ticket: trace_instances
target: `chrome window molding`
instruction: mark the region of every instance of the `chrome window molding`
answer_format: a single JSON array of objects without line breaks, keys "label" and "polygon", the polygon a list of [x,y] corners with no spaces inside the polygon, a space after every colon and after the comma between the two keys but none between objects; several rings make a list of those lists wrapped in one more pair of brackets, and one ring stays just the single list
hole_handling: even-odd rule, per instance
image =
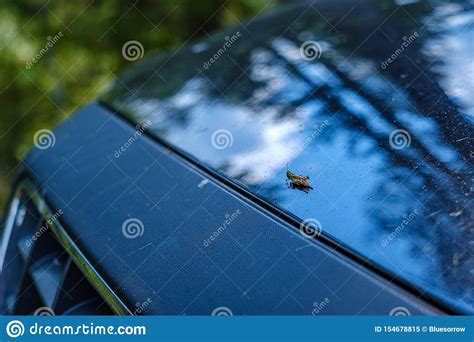
[{"label": "chrome window molding", "polygon": [[[80,250],[59,221],[60,220],[56,220],[49,225],[49,228],[83,274],[115,314],[120,315],[133,315],[125,304],[107,284],[91,263]],[[4,265],[7,250],[12,234],[13,229],[15,226],[15,220],[20,208],[21,203],[20,199],[22,195],[26,195],[31,201],[38,211],[41,216],[45,219],[54,215],[54,213],[40,194],[39,190],[31,180],[25,179],[17,184],[14,190],[14,195],[9,205],[9,208],[5,223],[0,256],[0,271],[3,272],[6,265]]]}]

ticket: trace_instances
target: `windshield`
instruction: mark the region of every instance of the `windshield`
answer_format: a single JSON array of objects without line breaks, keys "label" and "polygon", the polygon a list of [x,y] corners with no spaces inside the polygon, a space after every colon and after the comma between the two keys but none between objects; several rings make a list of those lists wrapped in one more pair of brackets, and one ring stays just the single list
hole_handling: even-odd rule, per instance
[{"label": "windshield", "polygon": [[[473,11],[460,3],[436,5],[428,2],[399,7],[383,0],[379,5],[358,1],[335,5],[303,5],[278,9],[263,17],[168,54],[153,58],[126,72],[102,100],[137,123],[150,123],[148,130],[249,189],[259,196],[305,221],[314,223],[324,233],[422,289],[459,307],[467,308],[474,304],[473,267],[474,230],[472,207],[472,156],[473,80],[465,76],[473,69]],[[292,176],[308,176],[302,187]],[[343,17],[351,7],[350,16]]]}]

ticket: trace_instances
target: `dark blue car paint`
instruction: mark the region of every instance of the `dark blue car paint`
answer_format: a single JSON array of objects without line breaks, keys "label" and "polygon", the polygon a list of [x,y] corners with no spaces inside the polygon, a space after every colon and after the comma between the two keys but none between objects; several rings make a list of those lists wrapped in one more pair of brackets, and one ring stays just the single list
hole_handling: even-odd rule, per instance
[{"label": "dark blue car paint", "polygon": [[[33,150],[25,161],[26,168],[41,187],[43,195],[52,208],[63,211],[61,221],[90,262],[118,295],[133,310],[136,303],[150,302],[143,314],[210,314],[215,308],[227,307],[235,314],[293,314],[310,315],[324,302],[324,314],[388,314],[394,307],[407,307],[412,314],[432,314],[441,312],[411,294],[315,240],[305,238],[295,229],[247,200],[144,135],[138,136],[118,158],[115,151],[137,133],[135,128],[102,107],[94,104],[82,109],[56,130],[56,145],[48,150]],[[143,235],[130,240],[122,232],[123,222],[129,218],[139,218],[144,224]],[[238,211],[239,216],[209,243],[209,238],[226,221],[226,216]]]},{"label": "dark blue car paint", "polygon": [[[180,150],[286,214],[300,219],[315,218],[321,222],[324,236],[413,285],[421,291],[465,312],[471,312],[474,301],[474,259],[472,253],[474,237],[472,169],[473,154],[472,125],[474,112],[472,76],[473,26],[474,11],[471,1],[426,1],[400,6],[390,1],[349,1],[308,2],[277,9],[259,18],[168,54],[153,57],[127,71],[102,100],[134,123],[153,122],[148,132]],[[287,163],[292,171],[309,176],[314,190],[307,193],[289,189],[285,183]],[[320,58],[308,61],[301,57],[300,47],[307,40],[318,41],[322,49]],[[216,149],[211,143],[212,135],[223,128],[232,134],[232,144],[226,149]],[[409,134],[404,149],[391,146],[390,135],[398,129]],[[216,60],[209,62],[227,40],[239,31],[239,39]]]}]

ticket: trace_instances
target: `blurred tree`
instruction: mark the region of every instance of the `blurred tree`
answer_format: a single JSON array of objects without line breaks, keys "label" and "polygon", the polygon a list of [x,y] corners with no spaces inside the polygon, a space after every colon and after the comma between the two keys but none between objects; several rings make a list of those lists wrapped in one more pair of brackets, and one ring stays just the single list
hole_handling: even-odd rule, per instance
[{"label": "blurred tree", "polygon": [[134,63],[123,58],[121,51],[124,43],[130,40],[137,40],[143,45],[146,55],[177,47],[186,42],[208,34],[215,29],[237,23],[246,18],[257,14],[272,5],[272,0],[230,0],[226,1],[208,0],[193,1],[147,0],[129,2],[117,0],[99,1],[88,0],[78,1],[59,0],[55,1],[25,0],[3,2],[0,6],[0,93],[1,97],[0,136],[0,207],[4,206],[12,179],[16,173],[20,160],[32,145],[34,135],[39,129],[52,128],[65,119],[78,108],[95,97],[109,81],[114,79],[117,72]]}]

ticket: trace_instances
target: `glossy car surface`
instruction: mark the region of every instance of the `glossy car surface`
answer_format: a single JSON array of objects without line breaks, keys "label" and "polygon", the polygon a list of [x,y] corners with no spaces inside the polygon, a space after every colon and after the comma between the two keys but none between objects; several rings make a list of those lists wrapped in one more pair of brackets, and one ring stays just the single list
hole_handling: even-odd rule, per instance
[{"label": "glossy car surface", "polygon": [[[473,72],[473,7],[469,1],[450,2],[430,1],[401,6],[387,2],[353,1],[324,1],[317,4],[305,3],[278,9],[261,18],[234,28],[198,43],[149,60],[125,74],[102,100],[134,123],[152,122],[149,132],[191,156],[252,193],[300,220],[318,219],[325,235],[427,292],[462,310],[470,310],[474,302],[473,281],[472,145],[473,83],[466,75]],[[285,183],[287,165],[292,170],[310,177],[314,190],[307,193],[289,189]],[[307,41],[317,41],[321,50],[319,58],[303,58],[301,48]],[[238,40],[220,57],[219,49],[238,33]],[[224,148],[217,148],[211,142],[216,133],[221,131]]]},{"label": "glossy car surface", "polygon": [[[472,313],[473,293],[472,137],[472,81],[464,77],[472,68],[472,6],[468,1],[411,3],[401,6],[388,2],[348,1],[303,2],[277,7],[266,14],[204,40],[149,59],[131,68],[98,100],[74,114],[54,131],[56,144],[48,149],[33,149],[26,159],[16,187],[1,262],[4,294],[0,290],[0,309],[18,311],[18,290],[10,290],[18,275],[14,268],[25,235],[14,210],[22,197],[31,197],[40,216],[62,212],[53,230],[66,252],[103,299],[98,308],[108,307],[117,314],[289,314],[378,314],[435,314]],[[47,298],[58,313],[69,313],[60,290]],[[288,172],[309,177],[309,187],[296,187],[287,178]],[[26,265],[26,275],[33,265]]]}]

